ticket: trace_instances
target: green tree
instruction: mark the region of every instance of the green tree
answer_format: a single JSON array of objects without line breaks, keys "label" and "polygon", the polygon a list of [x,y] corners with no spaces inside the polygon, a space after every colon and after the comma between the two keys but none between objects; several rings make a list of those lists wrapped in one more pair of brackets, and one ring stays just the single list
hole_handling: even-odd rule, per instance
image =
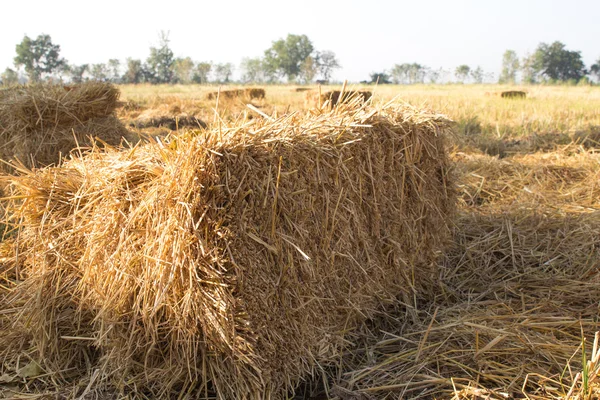
[{"label": "green tree", "polygon": [[93,80],[104,81],[108,80],[109,70],[106,64],[100,63],[98,64],[92,64],[90,69],[89,72]]},{"label": "green tree", "polygon": [[90,65],[86,64],[81,64],[83,65],[69,65],[67,68],[67,72],[70,77],[71,82],[74,83],[80,83],[84,81],[84,75],[88,70]]},{"label": "green tree", "polygon": [[329,50],[324,50],[326,51],[317,52],[314,58],[316,63],[316,67],[318,72],[324,81],[329,81],[332,75],[334,70],[340,68],[341,66],[334,52]]},{"label": "green tree", "polygon": [[393,82],[397,84],[408,84],[423,83],[428,70],[428,68],[424,66],[417,63],[406,63],[402,64],[397,64],[392,68],[391,75]]},{"label": "green tree", "polygon": [[17,44],[16,49],[17,56],[13,59],[16,67],[23,66],[27,74],[30,81],[35,82],[40,81],[44,74],[50,74],[66,64],[66,61],[60,57],[60,46],[53,44],[50,36],[45,34],[41,34],[34,40],[25,35],[21,43]]},{"label": "green tree", "polygon": [[599,80],[600,82],[600,57],[596,62],[595,64],[591,65],[590,70],[590,75],[594,76],[598,82]]},{"label": "green tree", "polygon": [[390,75],[388,74],[384,71],[380,72],[375,72],[370,74],[370,81],[366,82],[369,83],[388,84],[392,83]]},{"label": "green tree", "polygon": [[146,61],[147,66],[146,68],[149,82],[156,84],[167,83],[173,83],[174,74],[173,71],[174,55],[169,46],[169,42],[168,33],[162,31],[160,34],[158,47],[150,47],[150,54]]},{"label": "green tree", "polygon": [[307,84],[312,82],[316,75],[318,70],[318,66],[316,62],[313,57],[309,56],[302,62],[300,70],[298,77],[300,82]]},{"label": "green tree", "polygon": [[566,50],[565,45],[558,41],[556,41],[550,45],[541,42],[535,53],[535,58],[537,65],[542,75],[554,81],[566,81],[571,80],[578,81],[585,76],[587,72],[579,51],[572,51]]},{"label": "green tree", "polygon": [[264,82],[267,78],[265,72],[264,62],[261,58],[257,57],[258,58],[244,58],[240,65],[240,69],[242,73],[241,78],[242,82],[247,83],[260,83]]},{"label": "green tree", "polygon": [[212,62],[199,62],[195,67],[193,73],[192,81],[195,83],[204,84],[209,82],[209,75],[213,67]]},{"label": "green tree", "polygon": [[520,66],[518,57],[515,51],[511,50],[506,50],[503,56],[501,74],[498,82],[504,84],[509,83],[513,84],[516,83],[516,75],[518,70]]},{"label": "green tree", "polygon": [[143,82],[145,77],[145,73],[142,64],[141,60],[129,58],[126,60],[127,64],[127,69],[122,79],[123,83],[137,84]]},{"label": "green tree", "polygon": [[536,53],[526,55],[521,61],[522,83],[534,84],[538,81],[541,70],[541,63],[540,54],[536,52]]},{"label": "green tree", "polygon": [[17,72],[9,68],[6,68],[4,72],[0,75],[0,80],[3,85],[13,85],[18,84],[19,80],[19,77]]},{"label": "green tree", "polygon": [[121,79],[121,75],[120,70],[121,64],[119,60],[117,59],[109,59],[107,67],[109,71],[108,78],[111,82],[116,83],[120,83]]},{"label": "green tree", "polygon": [[471,71],[470,74],[474,82],[475,83],[479,84],[483,83],[483,82],[485,75],[484,71],[483,70],[479,65],[475,70]]},{"label": "green tree", "polygon": [[219,83],[228,83],[230,82],[230,78],[233,73],[233,64],[229,63],[219,63],[221,64],[216,64],[214,70],[215,76],[215,80]]},{"label": "green tree", "polygon": [[302,64],[307,57],[311,56],[314,50],[313,44],[306,35],[300,35],[288,34],[287,39],[280,39],[273,42],[271,47],[265,51],[265,55],[264,60],[268,70],[271,74],[276,74],[282,77],[287,77],[288,81],[294,81],[301,72]]},{"label": "green tree", "polygon": [[455,76],[459,82],[464,83],[466,79],[467,79],[469,75],[471,70],[469,66],[467,65],[461,65],[456,68],[455,72]]},{"label": "green tree", "polygon": [[178,58],[174,60],[173,65],[173,70],[175,79],[178,83],[187,84],[191,83],[193,78],[194,70],[194,63],[190,57],[184,58]]}]

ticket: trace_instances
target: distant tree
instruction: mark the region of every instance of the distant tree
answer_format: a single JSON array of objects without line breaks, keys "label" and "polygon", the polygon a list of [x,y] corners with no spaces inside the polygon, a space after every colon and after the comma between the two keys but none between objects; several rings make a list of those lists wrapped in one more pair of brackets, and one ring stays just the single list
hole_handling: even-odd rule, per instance
[{"label": "distant tree", "polygon": [[313,57],[309,56],[302,62],[298,78],[301,83],[307,84],[312,82],[317,74],[318,69],[318,65]]},{"label": "distant tree", "polygon": [[525,56],[522,60],[520,64],[522,75],[522,82],[524,83],[533,84],[538,82],[539,76],[542,68],[540,54],[538,53],[533,53]]},{"label": "distant tree", "polygon": [[127,64],[127,69],[122,79],[123,83],[137,84],[143,82],[145,77],[145,73],[142,64],[141,60],[129,58],[126,60]]},{"label": "distant tree", "polygon": [[104,81],[108,80],[109,71],[108,67],[104,64],[100,63],[101,64],[92,64],[90,68],[89,72],[93,80]]},{"label": "distant tree", "polygon": [[4,72],[0,75],[0,80],[3,85],[13,85],[18,84],[19,80],[19,76],[17,72],[9,68],[6,68]]},{"label": "distant tree", "polygon": [[50,36],[45,34],[41,34],[34,41],[26,35],[23,39],[16,47],[17,56],[13,59],[16,67],[23,66],[27,74],[30,81],[37,82],[41,79],[44,74],[51,74],[66,64],[66,61],[60,57],[60,46],[53,44]]},{"label": "distant tree", "polygon": [[467,65],[461,65],[456,68],[455,72],[455,76],[459,82],[464,83],[466,79],[467,79],[469,75],[471,70],[469,66]]},{"label": "distant tree", "polygon": [[483,81],[485,76],[485,74],[483,70],[479,65],[476,69],[471,71],[470,74],[472,78],[474,83],[480,84],[484,82]]},{"label": "distant tree", "polygon": [[147,78],[150,82],[155,84],[168,83],[173,83],[174,74],[173,71],[174,55],[169,46],[168,32],[161,31],[159,38],[159,43],[158,47],[150,47],[150,54],[146,61]]},{"label": "distant tree", "polygon": [[600,81],[600,57],[596,62],[595,64],[591,65],[590,70],[590,75],[591,75],[596,78],[597,81]]},{"label": "distant tree", "polygon": [[426,75],[427,75],[428,68],[424,66],[417,63],[405,63],[403,64],[397,64],[392,68],[391,75],[393,82],[397,84],[410,84],[423,83]]},{"label": "distant tree", "polygon": [[427,72],[426,76],[429,81],[429,82],[434,84],[438,82],[443,72],[442,68],[436,70],[432,69],[428,69]]},{"label": "distant tree", "polygon": [[212,62],[199,62],[195,67],[193,72],[192,81],[195,83],[204,84],[209,82],[209,75],[213,67]]},{"label": "distant tree", "polygon": [[554,81],[566,81],[571,80],[578,81],[583,78],[586,74],[585,66],[581,58],[581,52],[577,51],[570,51],[565,49],[565,45],[558,41],[556,41],[550,45],[541,42],[535,53],[535,58],[542,75]]},{"label": "distant tree", "polygon": [[384,71],[382,72],[375,72],[370,74],[370,81],[367,82],[369,83],[388,84],[392,83],[390,75]]},{"label": "distant tree", "polygon": [[120,83],[121,79],[121,74],[120,69],[121,71],[121,65],[119,60],[117,59],[109,59],[107,66],[108,70],[109,70],[108,74],[108,78],[111,82],[116,83]]},{"label": "distant tree", "polygon": [[80,83],[84,81],[84,75],[88,70],[90,65],[86,64],[81,64],[83,65],[69,65],[67,68],[67,74],[69,75],[71,83]]},{"label": "distant tree", "polygon": [[174,60],[173,65],[174,78],[176,82],[184,84],[188,84],[192,82],[193,77],[194,73],[194,63],[190,57],[184,58],[178,58]]},{"label": "distant tree", "polygon": [[221,64],[216,64],[214,69],[215,77],[216,81],[219,83],[228,83],[230,82],[230,78],[233,73],[233,64],[229,63],[219,63]]},{"label": "distant tree", "polygon": [[287,77],[288,81],[294,81],[301,71],[302,64],[307,57],[311,56],[314,50],[313,44],[306,35],[299,35],[290,34],[284,39],[280,39],[273,42],[271,47],[265,51],[264,61],[268,73],[275,74],[281,77]]},{"label": "distant tree", "polygon": [[518,57],[515,51],[511,50],[506,50],[503,56],[501,76],[500,74],[499,83],[510,83],[514,84],[516,81],[516,75],[518,70],[520,66]]},{"label": "distant tree", "polygon": [[246,58],[242,59],[240,66],[241,74],[242,72],[241,78],[242,82],[247,83],[261,83],[266,81],[267,77],[265,73],[265,68],[264,63],[262,59],[258,57],[254,58]]},{"label": "distant tree", "polygon": [[317,70],[323,80],[328,81],[330,80],[334,70],[340,68],[341,66],[334,52],[329,50],[324,50],[326,51],[317,52],[314,58],[316,63]]}]

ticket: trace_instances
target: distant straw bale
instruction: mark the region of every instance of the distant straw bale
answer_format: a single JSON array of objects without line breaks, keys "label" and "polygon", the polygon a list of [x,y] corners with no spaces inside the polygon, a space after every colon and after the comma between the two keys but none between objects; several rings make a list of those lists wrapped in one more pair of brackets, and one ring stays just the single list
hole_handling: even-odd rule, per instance
[{"label": "distant straw bale", "polygon": [[18,86],[3,90],[0,94],[0,157],[6,161],[18,159],[27,167],[55,164],[77,146],[90,146],[90,135],[106,143],[114,145],[119,144],[122,138],[127,132],[113,114],[118,105],[119,91],[113,85],[97,82],[91,82],[67,87],[62,85],[42,84],[27,86]]},{"label": "distant straw bale", "polygon": [[[433,261],[447,237],[455,197],[443,141],[451,123],[440,116],[393,104],[380,109],[342,104],[330,111],[286,115],[281,118],[237,122],[206,135],[179,135],[166,144],[156,143],[121,152],[98,152],[68,161],[62,167],[39,170],[12,179],[11,194],[22,199],[10,209],[21,226],[19,247],[25,281],[12,291],[18,311],[11,328],[27,330],[33,348],[27,355],[53,374],[53,380],[89,378],[89,391],[122,390],[134,396],[167,398],[173,394],[228,399],[281,399],[322,362],[334,361],[348,344],[346,334],[374,314],[381,304],[401,299],[411,303],[415,292],[437,277]],[[14,349],[3,361],[17,360],[13,345],[0,336],[0,347]]]},{"label": "distant straw bale", "polygon": [[527,93],[523,91],[504,91],[500,94],[502,98],[517,99],[525,99],[527,95]]},{"label": "distant straw bale", "polygon": [[261,100],[264,99],[266,94],[264,89],[260,88],[247,88],[249,89],[245,89],[245,96],[249,98],[250,99],[257,99]]},{"label": "distant straw bale", "polygon": [[180,115],[167,115],[159,111],[150,109],[143,112],[134,120],[129,124],[130,126],[141,129],[154,127],[159,128],[167,128],[174,131],[178,129],[186,127],[189,128],[206,128],[207,124],[198,118],[184,114]]},{"label": "distant straw bale", "polygon": [[303,92],[313,90],[313,88],[307,87],[298,87],[293,90],[296,92]]}]

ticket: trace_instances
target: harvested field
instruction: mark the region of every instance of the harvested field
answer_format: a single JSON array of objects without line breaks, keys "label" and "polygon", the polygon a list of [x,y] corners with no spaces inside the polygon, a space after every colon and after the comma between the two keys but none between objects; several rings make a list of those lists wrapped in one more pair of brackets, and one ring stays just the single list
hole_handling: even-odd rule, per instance
[{"label": "harvested field", "polygon": [[[68,87],[60,85],[42,84],[34,86],[21,86],[5,89],[0,92],[0,157],[6,161],[17,160],[28,168],[55,164],[78,146],[91,146],[90,138],[97,138],[106,144],[117,145],[128,132],[113,114],[118,105],[119,91],[110,84],[93,82]],[[4,170],[13,171],[10,167],[3,165]]]},{"label": "harvested field", "polygon": [[[377,300],[334,336],[328,336],[315,353],[313,374],[305,374],[287,398],[358,400],[421,398],[462,400],[529,398],[529,399],[594,399],[599,397],[600,351],[597,343],[600,298],[599,127],[600,127],[600,89],[588,86],[528,86],[525,88],[498,85],[378,85],[374,97],[363,109],[399,99],[446,113],[455,122],[449,165],[457,188],[457,211],[452,223],[452,234],[436,265],[415,271],[415,291],[401,287],[393,301],[375,290]],[[37,195],[39,215],[61,241],[38,235],[38,265],[61,266],[60,256],[101,260],[97,265],[115,272],[116,282],[100,286],[100,273],[78,277],[69,266],[40,270],[36,281],[48,286],[72,285],[73,290],[53,300],[62,307],[58,324],[51,325],[49,295],[38,295],[42,310],[33,319],[43,323],[28,325],[20,323],[33,308],[35,294],[22,281],[30,272],[34,251],[28,251],[23,236],[14,234],[0,249],[0,336],[4,363],[0,364],[0,397],[33,397],[51,393],[68,398],[114,397],[115,393],[128,393],[132,398],[156,398],[156,394],[215,399],[215,385],[191,387],[175,383],[186,382],[181,364],[195,366],[190,373],[204,376],[183,350],[189,321],[165,322],[185,305],[176,301],[175,291],[152,289],[172,285],[184,274],[175,270],[172,281],[155,277],[168,271],[172,249],[199,246],[214,250],[246,228],[255,238],[229,242],[229,264],[251,252],[254,266],[265,253],[277,274],[279,292],[261,278],[248,276],[249,269],[236,269],[240,290],[235,294],[249,299],[249,286],[271,289],[271,296],[260,297],[255,290],[251,309],[264,311],[252,318],[242,312],[235,314],[254,327],[261,314],[269,327],[279,324],[278,333],[270,336],[274,344],[281,334],[287,339],[273,352],[254,346],[254,353],[287,360],[299,353],[305,342],[286,340],[299,333],[287,324],[292,315],[302,315],[300,306],[280,319],[283,307],[292,301],[281,290],[301,286],[297,289],[323,310],[331,305],[325,298],[306,293],[305,283],[320,279],[305,273],[302,250],[313,262],[342,241],[329,240],[330,246],[315,258],[305,243],[320,243],[330,236],[304,230],[305,226],[276,218],[275,230],[287,229],[279,242],[271,240],[272,224],[253,223],[256,219],[272,221],[274,199],[278,198],[276,211],[307,217],[306,220],[348,221],[351,208],[368,194],[357,195],[350,175],[324,175],[332,167],[360,164],[348,156],[342,163],[324,162],[331,159],[307,155],[314,165],[295,169],[278,155],[291,154],[298,136],[286,136],[264,152],[264,160],[271,160],[271,174],[265,173],[265,164],[247,156],[256,142],[250,139],[239,147],[246,149],[210,157],[228,159],[228,178],[220,187],[216,179],[214,201],[182,200],[166,183],[183,193],[189,179],[168,160],[175,154],[191,154],[190,143],[218,130],[213,141],[227,143],[236,134],[250,133],[250,126],[291,125],[306,113],[303,94],[288,86],[268,86],[269,99],[251,109],[243,101],[219,102],[217,118],[215,103],[204,98],[215,87],[173,85],[164,87],[124,86],[125,100],[134,100],[142,108],[192,115],[215,124],[205,132],[181,132],[154,152],[142,147],[130,156],[93,154],[87,192],[78,184],[68,191],[55,188],[68,187],[71,177],[49,191],[48,186],[31,183],[23,188],[46,188],[46,194]],[[193,204],[216,204],[225,216],[234,208],[228,194],[244,197],[245,217],[204,231],[221,233],[211,242],[204,233],[186,241],[185,232],[164,233],[160,249],[151,248],[167,225],[193,213]],[[297,180],[318,170],[326,182],[338,182],[344,189],[311,206],[296,203],[296,196],[305,196]],[[136,326],[120,323],[131,315],[151,308],[152,296],[121,313],[104,305],[116,298],[124,310],[142,293],[163,292],[171,307],[158,309]],[[332,322],[342,314],[356,316],[358,304],[375,292],[369,289],[337,298],[342,309],[335,316],[318,316]],[[310,110],[323,129],[363,129],[350,121],[337,125],[319,119],[322,115],[348,109],[344,101],[332,109]],[[333,231],[351,239],[373,235],[373,220],[366,219],[360,229],[341,231],[340,222],[333,224]],[[377,167],[372,175],[365,163],[363,167],[378,191],[391,186]],[[146,274],[118,275],[119,266],[155,265]],[[53,346],[72,356],[73,370],[55,363]],[[502,91],[527,91],[527,101],[508,101],[500,97]],[[80,243],[106,243],[113,236],[122,247],[103,246],[107,250],[83,251],[89,247]],[[120,249],[143,248],[143,256],[128,263]],[[124,343],[139,348],[120,355],[106,351]],[[286,369],[310,371],[309,363],[290,361]],[[112,181],[97,171],[110,171],[108,159],[117,160]],[[263,375],[285,378],[253,359]],[[326,203],[335,220],[312,212]],[[221,166],[199,171],[202,184]],[[76,334],[42,335],[53,328],[76,331]],[[125,230],[103,223],[119,215]],[[69,244],[76,226],[89,233]],[[238,170],[234,154],[243,154],[248,165]],[[85,224],[83,215],[93,215],[98,231]],[[143,347],[168,337],[169,347]],[[207,212],[198,226],[220,220]],[[221,253],[206,251],[205,259],[223,260]],[[130,298],[115,294],[124,281]],[[158,211],[150,229],[142,221],[152,221],[145,213]],[[323,199],[325,191],[310,187],[307,191]],[[84,161],[73,161],[69,168],[83,170]],[[124,112],[129,118],[140,116],[141,109]],[[49,224],[62,218],[60,215],[70,215],[61,226]],[[76,306],[69,299],[85,300],[87,308]],[[290,270],[307,281],[289,280]],[[224,298],[212,295],[208,309]],[[159,382],[169,376],[172,392]],[[204,285],[218,292],[215,278]],[[130,380],[118,380],[129,366]],[[143,205],[136,199],[155,190],[155,198],[145,195]],[[237,398],[246,389],[230,388]],[[42,226],[38,222],[29,225],[30,233]],[[231,276],[218,269],[220,280]],[[43,203],[51,194],[59,201]],[[242,170],[249,172],[244,179],[237,179]],[[121,318],[111,326],[102,321]],[[150,341],[145,335],[148,331],[156,332]],[[157,89],[170,96],[156,96]]]},{"label": "harvested field", "polygon": [[[333,361],[348,344],[344,337],[384,305],[399,299],[411,304],[416,294],[427,290],[437,273],[434,262],[447,237],[454,196],[443,143],[448,122],[440,116],[394,104],[380,109],[359,106],[357,99],[327,112],[287,115],[275,120],[264,119],[227,127],[204,135],[182,135],[165,146],[158,143],[123,152],[111,151],[73,159],[61,167],[35,171],[13,179],[12,194],[20,199],[12,210],[21,227],[17,247],[24,281],[13,289],[8,303],[17,316],[15,327],[30,335],[31,354],[44,371],[53,371],[53,379],[74,383],[90,378],[89,391],[118,390],[135,395],[165,396],[171,393],[217,394],[222,398],[282,398],[321,363]],[[19,352],[14,353],[14,342],[1,342],[9,365],[17,368]]]}]

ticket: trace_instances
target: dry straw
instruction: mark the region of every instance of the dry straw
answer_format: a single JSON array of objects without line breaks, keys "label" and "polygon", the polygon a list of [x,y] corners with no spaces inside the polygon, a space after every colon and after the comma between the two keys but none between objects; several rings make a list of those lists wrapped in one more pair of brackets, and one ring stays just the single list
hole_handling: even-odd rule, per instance
[{"label": "dry straw", "polygon": [[45,84],[12,87],[0,91],[0,158],[6,161],[18,160],[28,167],[55,164],[77,146],[91,146],[90,137],[96,137],[108,144],[118,144],[127,132],[114,115],[114,110],[118,105],[119,91],[112,85],[99,82],[91,82],[78,85],[68,86]]},{"label": "dry straw", "polygon": [[[88,384],[76,393],[107,389],[151,397],[194,392],[198,397],[243,398],[282,398],[321,363],[335,358],[349,345],[345,337],[381,307],[398,299],[412,305],[415,294],[436,279],[435,259],[447,235],[454,194],[443,143],[449,122],[443,117],[401,105],[363,106],[356,96],[330,110],[287,115],[278,119],[262,118],[173,138],[168,144],[157,143],[124,151],[93,152],[85,158],[76,157],[60,167],[29,172],[12,180],[14,222],[20,226],[17,244],[24,281],[13,290],[7,307],[15,310],[12,331],[26,331],[30,338],[29,357],[39,363],[49,381],[67,383],[87,379]],[[14,342],[1,338],[7,364],[18,368]]]}]

